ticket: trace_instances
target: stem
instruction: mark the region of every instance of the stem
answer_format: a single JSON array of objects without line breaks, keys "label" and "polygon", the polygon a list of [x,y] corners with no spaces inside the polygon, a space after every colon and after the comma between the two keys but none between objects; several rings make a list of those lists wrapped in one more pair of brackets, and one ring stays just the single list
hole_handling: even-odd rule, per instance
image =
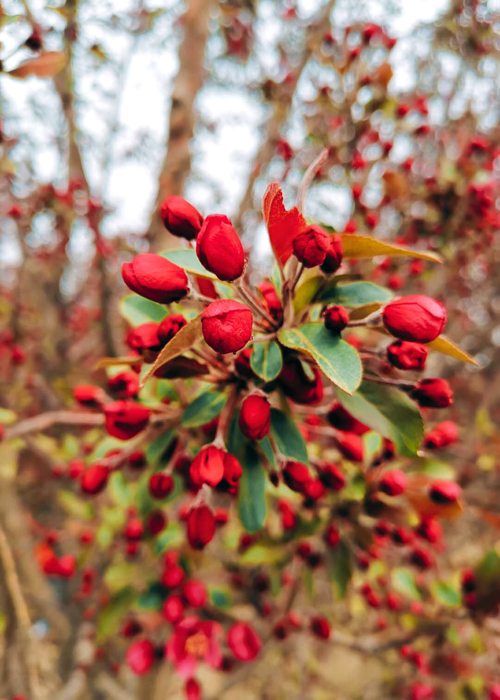
[{"label": "stem", "polygon": [[254,298],[251,292],[245,288],[244,283],[242,277],[236,281],[235,285],[242,299],[251,307],[253,311],[258,314],[269,323],[270,323],[272,327],[276,327],[276,323],[269,313],[264,309],[256,298]]},{"label": "stem", "polygon": [[305,209],[305,203],[307,192],[313,180],[318,169],[327,161],[329,154],[329,149],[325,148],[319,155],[310,165],[307,169],[302,179],[302,181],[298,191],[297,200],[297,206],[300,212],[303,214]]},{"label": "stem", "polygon": [[415,388],[417,383],[415,382],[410,382],[393,379],[388,378],[376,377],[369,375],[364,375],[363,379],[369,381],[376,383],[389,385],[396,386],[404,390],[410,390]]},{"label": "stem", "polygon": [[381,313],[381,309],[377,309],[377,310],[373,312],[364,318],[357,321],[349,321],[348,327],[361,327],[365,326],[374,325],[374,321],[375,321],[379,318]]},{"label": "stem", "polygon": [[234,386],[231,390],[227,401],[220,415],[218,423],[216,435],[213,444],[218,447],[225,449],[225,442],[224,437],[235,409],[239,391],[237,386]]}]

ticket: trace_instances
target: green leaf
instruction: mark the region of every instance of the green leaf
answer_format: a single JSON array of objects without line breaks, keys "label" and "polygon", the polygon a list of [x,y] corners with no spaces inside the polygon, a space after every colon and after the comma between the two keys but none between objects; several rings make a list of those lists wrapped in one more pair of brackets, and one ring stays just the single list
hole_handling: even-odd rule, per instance
[{"label": "green leaf", "polygon": [[267,514],[267,506],[265,490],[266,482],[266,474],[259,455],[252,443],[245,439],[239,428],[238,421],[239,410],[237,411],[230,425],[227,444],[228,451],[236,457],[240,462],[243,472],[239,482],[238,495],[238,511],[241,522],[246,531],[253,533],[261,529],[264,524]]},{"label": "green leaf", "polygon": [[166,258],[173,263],[184,269],[187,272],[195,275],[196,276],[219,281],[217,277],[212,273],[205,269],[199,260],[194,249],[176,249],[165,251],[160,253],[161,256]]},{"label": "green leaf", "polygon": [[491,583],[500,584],[500,557],[496,549],[490,549],[485,555],[475,570],[476,576],[481,584],[489,586]]},{"label": "green leaf", "polygon": [[97,624],[96,639],[97,643],[101,642],[105,639],[117,632],[121,622],[130,609],[136,594],[134,590],[131,586],[127,587],[119,591],[112,597],[110,601],[102,611],[99,616]]},{"label": "green leaf", "polygon": [[62,490],[57,493],[57,499],[59,503],[68,514],[74,517],[87,520],[92,519],[94,512],[93,505],[79,497],[71,491]]},{"label": "green leaf", "polygon": [[168,430],[159,436],[152,442],[148,446],[145,451],[148,465],[156,467],[160,461],[161,458],[171,443],[175,435],[174,430]]},{"label": "green leaf", "polygon": [[296,425],[290,417],[280,410],[273,408],[271,410],[271,433],[277,448],[281,454],[285,457],[307,464],[309,463],[306,444],[302,435]]},{"label": "green leaf", "polygon": [[346,595],[349,582],[352,575],[352,567],[349,549],[346,544],[342,541],[332,552],[328,554],[328,565],[329,577],[333,582],[337,599],[342,599]]},{"label": "green leaf", "polygon": [[266,564],[268,565],[277,563],[287,557],[287,553],[284,547],[274,546],[269,546],[262,544],[256,544],[244,552],[240,559],[240,562],[245,565],[257,566],[262,564]]},{"label": "green leaf", "polygon": [[108,482],[108,492],[115,502],[115,503],[124,507],[130,505],[131,501],[131,492],[130,487],[123,474],[121,471],[112,474]]},{"label": "green leaf", "polygon": [[440,581],[436,581],[431,584],[431,591],[434,597],[442,604],[449,607],[456,607],[460,605],[461,599],[460,593],[453,585],[448,582]]},{"label": "green leaf", "polygon": [[392,292],[371,282],[361,282],[363,281],[344,284],[338,284],[330,283],[319,297],[319,301],[341,305],[347,308],[355,308],[363,306],[367,304],[378,303],[383,304],[390,300],[393,296]]},{"label": "green leaf", "polygon": [[155,543],[155,554],[158,556],[167,550],[180,545],[185,541],[185,536],[183,530],[178,522],[173,521],[169,523],[167,527],[157,539]]},{"label": "green leaf", "polygon": [[277,468],[276,459],[269,439],[266,435],[258,444],[262,451],[266,459],[273,468]]},{"label": "green leaf", "polygon": [[295,294],[293,304],[296,315],[312,302],[321,286],[325,282],[325,278],[321,276],[315,276],[304,281],[298,288]]},{"label": "green leaf", "polygon": [[120,301],[119,308],[121,315],[133,326],[135,326],[150,322],[159,322],[163,320],[167,314],[165,307],[161,305],[137,295],[133,294],[125,297]]},{"label": "green leaf", "polygon": [[304,353],[313,359],[326,376],[335,384],[349,394],[353,393],[360,384],[362,376],[362,366],[357,350],[349,344],[342,340],[340,336],[330,332],[320,323],[309,323],[294,329],[281,329],[278,335],[279,341],[285,346]]},{"label": "green leaf", "polygon": [[352,258],[359,259],[371,258],[379,256],[393,256],[418,258],[440,263],[442,261],[439,255],[426,251],[418,251],[402,246],[382,241],[367,235],[355,234],[341,234],[343,249],[343,257],[346,259]]},{"label": "green leaf", "polygon": [[453,467],[446,463],[433,459],[421,459],[414,462],[412,466],[418,473],[424,473],[436,479],[444,479],[453,480],[455,477],[455,473]]},{"label": "green leaf", "polygon": [[0,408],[0,423],[8,425],[14,423],[17,419],[17,414],[13,411],[9,409]]},{"label": "green leaf", "polygon": [[126,562],[122,562],[115,565],[110,566],[106,571],[104,575],[104,581],[106,585],[111,592],[117,592],[121,589],[127,586],[131,586],[137,583],[140,578],[140,569],[139,565]]},{"label": "green leaf", "polygon": [[185,410],[181,419],[184,426],[189,427],[196,427],[207,424],[219,415],[227,400],[227,396],[220,392],[210,390],[203,393],[194,400]]},{"label": "green leaf", "polygon": [[154,582],[149,585],[148,589],[142,593],[136,602],[136,607],[141,610],[158,610],[162,605],[165,599],[165,587],[161,584],[157,582]]},{"label": "green leaf", "polygon": [[208,591],[210,602],[215,606],[221,608],[226,609],[231,607],[231,599],[229,590],[209,585],[208,587]]},{"label": "green leaf", "polygon": [[385,437],[393,441],[399,453],[408,456],[416,455],[420,444],[423,438],[423,421],[416,404],[401,391],[395,387],[379,384],[365,380],[361,385],[356,393],[351,396],[341,391],[337,391],[338,398],[342,405],[356,418]]},{"label": "green leaf", "polygon": [[403,568],[395,568],[391,574],[391,583],[394,590],[408,598],[420,601],[422,598],[420,590],[416,584],[414,574],[409,569]]},{"label": "green leaf", "polygon": [[250,357],[250,365],[255,374],[268,383],[273,380],[280,374],[282,367],[282,353],[278,343],[273,341],[254,344],[252,353]]}]

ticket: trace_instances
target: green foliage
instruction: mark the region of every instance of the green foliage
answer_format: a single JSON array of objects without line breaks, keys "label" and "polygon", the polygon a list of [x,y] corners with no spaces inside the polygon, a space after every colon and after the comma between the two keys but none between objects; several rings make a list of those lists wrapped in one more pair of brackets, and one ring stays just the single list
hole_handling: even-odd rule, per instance
[{"label": "green foliage", "polygon": [[405,394],[397,388],[364,380],[356,393],[351,396],[341,391],[337,391],[338,399],[342,404],[352,415],[383,436],[393,441],[397,451],[401,454],[409,456],[416,455],[423,437],[423,423],[421,415],[415,403]]},{"label": "green foliage", "polygon": [[318,300],[324,303],[329,303],[343,306],[347,308],[356,308],[367,304],[378,303],[382,304],[388,302],[393,296],[392,292],[371,282],[363,282],[361,281],[344,284],[329,283],[320,295]]},{"label": "green foliage", "polygon": [[182,423],[187,427],[196,427],[207,424],[219,415],[223,408],[227,400],[227,395],[213,390],[210,390],[203,393],[191,402],[182,415]]},{"label": "green foliage", "polygon": [[150,322],[159,322],[163,320],[167,314],[165,307],[161,305],[137,295],[133,294],[125,297],[120,302],[119,309],[121,314],[132,326],[136,326]]},{"label": "green foliage", "polygon": [[302,435],[293,420],[282,411],[272,408],[271,411],[271,434],[278,450],[284,457],[307,464],[309,463],[306,444]]},{"label": "green foliage", "polygon": [[100,613],[97,621],[96,638],[96,643],[101,643],[107,638],[113,635],[117,632],[124,617],[129,611],[136,596],[134,589],[130,586],[126,586],[113,595],[110,601]]},{"label": "green foliage", "polygon": [[279,345],[274,341],[269,342],[262,342],[254,344],[252,353],[250,359],[250,364],[252,369],[256,375],[266,382],[272,381],[280,374],[282,367],[282,353]]},{"label": "green foliage", "polygon": [[330,580],[333,582],[335,594],[338,600],[345,597],[352,574],[352,563],[349,549],[345,542],[341,541],[333,551],[328,553],[327,560],[328,571]]},{"label": "green foliage", "polygon": [[416,583],[414,574],[410,569],[404,568],[395,568],[391,573],[391,583],[394,590],[404,596],[413,600],[420,601],[422,597],[420,590]]},{"label": "green foliage", "polygon": [[457,586],[454,586],[451,582],[439,581],[434,581],[431,585],[431,591],[435,599],[442,604],[448,607],[455,607],[460,606],[461,596]]},{"label": "green foliage", "polygon": [[70,491],[64,490],[57,491],[57,499],[59,503],[70,516],[80,519],[89,520],[93,518],[94,510],[92,503],[86,501]]},{"label": "green foliage", "polygon": [[330,332],[320,323],[309,323],[297,328],[279,330],[278,336],[279,340],[285,346],[303,353],[312,358],[327,377],[336,385],[349,394],[353,393],[360,384],[362,376],[362,367],[358,352],[354,347],[342,340],[340,336]]}]

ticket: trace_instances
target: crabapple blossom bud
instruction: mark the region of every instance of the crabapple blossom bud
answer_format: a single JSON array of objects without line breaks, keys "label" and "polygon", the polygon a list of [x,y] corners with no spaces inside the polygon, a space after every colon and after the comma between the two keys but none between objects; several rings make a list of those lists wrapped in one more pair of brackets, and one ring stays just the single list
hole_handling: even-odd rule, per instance
[{"label": "crabapple blossom bud", "polygon": [[270,427],[270,405],[266,396],[257,393],[247,396],[243,401],[239,416],[239,427],[244,436],[249,439],[260,440],[266,436]]},{"label": "crabapple blossom bud", "polygon": [[187,534],[190,545],[195,549],[203,549],[212,539],[215,533],[215,518],[210,508],[205,505],[192,507],[187,518]]},{"label": "crabapple blossom bud", "polygon": [[88,408],[94,408],[99,407],[105,398],[105,395],[103,391],[100,387],[89,385],[77,385],[73,391],[73,398],[80,404]]},{"label": "crabapple blossom bud", "polygon": [[174,490],[174,480],[169,474],[161,473],[151,475],[149,482],[149,492],[153,498],[161,500],[167,497]]},{"label": "crabapple blossom bud", "polygon": [[283,315],[283,311],[281,302],[276,292],[274,285],[271,282],[265,281],[257,286],[264,299],[264,302],[269,312],[274,319],[281,322]]},{"label": "crabapple blossom bud", "polygon": [[336,305],[330,305],[323,311],[324,322],[325,328],[334,333],[340,333],[347,325],[349,321],[349,315],[344,307]]},{"label": "crabapple blossom bud", "polygon": [[170,595],[165,601],[163,607],[163,614],[166,620],[172,624],[176,624],[183,616],[184,612],[184,605],[180,596],[176,595]]},{"label": "crabapple blossom bud", "polygon": [[429,408],[446,408],[453,404],[453,393],[451,388],[446,380],[437,378],[430,378],[419,381],[411,394],[412,398],[416,400],[419,406]]},{"label": "crabapple blossom bud", "polygon": [[105,464],[95,463],[89,467],[82,475],[80,481],[80,487],[83,493],[91,495],[95,495],[101,492],[105,488],[110,474],[110,470]]},{"label": "crabapple blossom bud", "polygon": [[314,616],[311,621],[311,631],[313,635],[323,640],[328,640],[330,636],[331,630],[330,624],[326,618],[321,616]]},{"label": "crabapple blossom bud", "polygon": [[227,643],[233,654],[239,660],[245,662],[254,660],[259,653],[262,646],[261,640],[257,633],[249,623],[243,622],[237,622],[228,630],[227,639]]},{"label": "crabapple blossom bud", "polygon": [[461,493],[461,489],[459,485],[453,481],[441,480],[433,482],[429,490],[429,497],[435,504],[450,504],[456,502],[459,498]]},{"label": "crabapple blossom bud", "polygon": [[206,218],[197,238],[196,247],[197,256],[204,267],[223,281],[234,281],[242,275],[245,262],[244,250],[239,238],[229,219],[223,215],[211,215]]},{"label": "crabapple blossom bud", "polygon": [[441,303],[430,297],[419,295],[414,295],[397,299],[388,303],[381,314],[385,326],[390,333],[400,339],[420,343],[426,343],[430,342],[439,336],[443,330],[446,323],[446,310]]},{"label": "crabapple blossom bud", "polygon": [[297,403],[310,405],[321,402],[323,396],[323,387],[320,373],[317,367],[309,366],[313,377],[310,377],[305,371],[301,361],[297,358],[291,356],[284,360],[282,371],[277,379],[284,394]]},{"label": "crabapple blossom bud", "polygon": [[364,446],[360,436],[353,433],[347,433],[345,434],[337,435],[337,444],[338,448],[344,457],[349,460],[355,462],[362,462],[364,457]]},{"label": "crabapple blossom bud", "polygon": [[315,225],[311,225],[295,237],[292,242],[294,254],[301,263],[307,268],[311,268],[322,264],[325,260],[330,242],[330,235],[319,226]]},{"label": "crabapple blossom bud", "polygon": [[387,347],[387,358],[391,365],[401,370],[424,370],[428,352],[427,348],[421,344],[402,340],[397,340]]},{"label": "crabapple blossom bud", "polygon": [[133,437],[143,430],[148,423],[150,416],[150,411],[145,407],[132,401],[117,401],[103,406],[105,417],[105,426],[108,434],[121,440],[127,440]]},{"label": "crabapple blossom bud", "polygon": [[134,292],[150,300],[158,303],[167,304],[178,301],[188,294],[188,279],[184,270],[160,255],[147,253],[136,256],[133,261],[124,263],[122,267],[122,276],[126,285]]},{"label": "crabapple blossom bud", "polygon": [[369,431],[369,428],[353,416],[344,408],[340,402],[336,401],[329,410],[327,416],[328,421],[335,429],[348,433],[353,433],[357,435],[361,435]]},{"label": "crabapple blossom bud", "polygon": [[397,469],[386,471],[380,482],[379,487],[380,491],[390,496],[397,496],[402,494],[406,489],[408,483],[408,479],[405,473]]},{"label": "crabapple blossom bud", "polygon": [[205,585],[202,581],[192,579],[185,582],[182,588],[182,595],[185,600],[191,607],[198,608],[202,608],[205,604],[207,600],[207,591]]},{"label": "crabapple blossom bud", "polygon": [[283,477],[286,484],[291,490],[301,493],[304,493],[306,487],[312,479],[311,475],[306,465],[302,463],[294,461],[287,461],[283,469]]},{"label": "crabapple blossom bud", "polygon": [[173,314],[164,318],[162,322],[159,324],[157,332],[159,340],[162,346],[166,345],[178,332],[182,328],[187,325],[187,321],[182,314]]},{"label": "crabapple blossom bud", "polygon": [[208,345],[217,352],[224,354],[235,352],[243,348],[251,338],[253,319],[252,311],[242,303],[232,300],[220,300],[209,304],[203,313],[201,319],[203,336]]},{"label": "crabapple blossom bud", "polygon": [[203,224],[203,218],[196,208],[180,196],[173,195],[166,198],[163,203],[161,209],[161,217],[167,230],[174,235],[189,240],[193,240],[198,234]]},{"label": "crabapple blossom bud", "polygon": [[437,449],[445,447],[453,443],[458,439],[459,431],[457,424],[452,421],[445,421],[438,424],[430,431],[426,435],[424,439],[424,444],[427,449]]},{"label": "crabapple blossom bud", "polygon": [[329,243],[323,263],[321,265],[321,270],[327,274],[331,274],[337,271],[342,263],[343,255],[343,249],[342,240],[339,235],[329,235]]},{"label": "crabapple blossom bud", "polygon": [[134,674],[138,675],[142,675],[146,674],[154,663],[155,655],[155,651],[154,646],[151,641],[145,639],[139,640],[131,644],[126,651],[126,662]]}]

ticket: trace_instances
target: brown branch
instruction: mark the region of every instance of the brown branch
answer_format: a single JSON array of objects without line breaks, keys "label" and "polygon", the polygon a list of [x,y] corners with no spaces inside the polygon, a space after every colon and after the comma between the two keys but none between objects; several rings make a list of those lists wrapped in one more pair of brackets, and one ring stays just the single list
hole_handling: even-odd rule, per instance
[{"label": "brown branch", "polygon": [[88,427],[104,425],[104,417],[102,414],[87,412],[78,412],[65,410],[47,412],[21,421],[6,429],[5,433],[4,440],[20,437],[27,434],[39,432],[46,430],[55,425],[62,425],[82,427]]},{"label": "brown branch", "polygon": [[209,33],[208,21],[211,9],[216,5],[215,0],[188,0],[187,9],[182,19],[184,34],[179,50],[179,70],[175,79],[172,93],[168,140],[165,158],[161,169],[157,194],[148,236],[154,250],[165,246],[166,234],[157,209],[167,195],[181,195],[185,181],[191,166],[190,142],[194,129],[195,100],[204,80],[204,64],[205,49]]},{"label": "brown branch", "polygon": [[315,48],[324,35],[327,29],[331,12],[335,4],[335,0],[329,0],[316,18],[308,27],[305,43],[305,48],[300,62],[293,74],[293,79],[287,83],[286,88],[278,97],[274,105],[274,110],[267,124],[265,138],[254,160],[248,180],[246,189],[240,204],[234,223],[236,229],[240,231],[245,213],[252,208],[254,185],[264,166],[272,159],[280,132],[287,119],[292,103],[296,88],[303,71],[312,55]]}]

